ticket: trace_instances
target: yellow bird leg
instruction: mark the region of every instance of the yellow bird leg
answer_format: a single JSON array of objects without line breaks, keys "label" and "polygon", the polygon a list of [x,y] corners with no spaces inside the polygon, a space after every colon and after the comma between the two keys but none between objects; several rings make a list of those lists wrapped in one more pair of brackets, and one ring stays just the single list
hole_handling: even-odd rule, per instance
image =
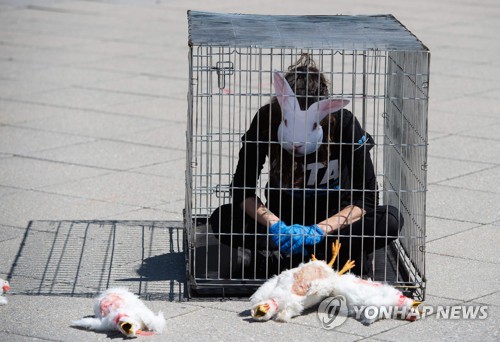
[{"label": "yellow bird leg", "polygon": [[416,308],[424,302],[418,301],[413,301],[412,306],[412,308]]},{"label": "yellow bird leg", "polygon": [[343,267],[338,273],[340,275],[341,275],[352,269],[355,265],[355,261],[353,260],[348,260]]},{"label": "yellow bird leg", "polygon": [[262,317],[266,315],[270,308],[271,307],[267,304],[263,304],[259,306],[258,306],[255,312],[254,316],[257,317]]},{"label": "yellow bird leg", "polygon": [[423,310],[418,310],[418,306],[422,304],[424,302],[418,301],[413,301],[412,305],[412,309],[417,310],[421,316],[423,314]]},{"label": "yellow bird leg", "polygon": [[317,259],[313,253],[311,256],[311,261],[317,261]]},{"label": "yellow bird leg", "polygon": [[340,240],[336,240],[333,244],[332,242],[332,258],[328,264],[328,266],[333,267],[335,261],[337,257],[340,250],[341,245],[339,241]]}]

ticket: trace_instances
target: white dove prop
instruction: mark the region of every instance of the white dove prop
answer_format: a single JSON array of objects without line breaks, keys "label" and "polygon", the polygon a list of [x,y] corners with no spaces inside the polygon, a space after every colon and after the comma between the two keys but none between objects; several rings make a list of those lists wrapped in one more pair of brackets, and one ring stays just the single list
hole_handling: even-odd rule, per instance
[{"label": "white dove prop", "polygon": [[155,333],[161,333],[165,325],[165,320],[163,315],[160,311],[157,316],[134,294],[123,288],[112,288],[107,290],[98,296],[94,304],[94,309],[95,317],[86,317],[73,322],[73,326],[80,327],[96,331],[118,331],[128,337],[135,337],[138,335],[151,335]]},{"label": "white dove prop", "polygon": [[369,307],[391,307],[398,308],[399,312],[406,313],[403,317],[409,320],[415,320],[420,316],[415,311],[421,303],[405,296],[398,290],[390,285],[369,280],[365,280],[352,274],[343,274],[354,267],[354,261],[348,261],[338,273],[332,268],[340,249],[341,244],[336,240],[332,247],[333,255],[329,263],[317,260],[313,255],[311,260],[270,279],[259,288],[250,298],[251,306],[251,314],[254,319],[260,321],[266,321],[272,319],[282,322],[287,322],[292,318],[301,314],[303,310],[318,304],[324,299],[330,296],[342,295],[346,300],[349,315],[354,316],[358,311],[360,320],[365,326],[377,321],[378,316],[374,318],[365,316],[364,311]]},{"label": "white dove prop", "polygon": [[348,261],[339,272],[335,272],[332,267],[340,249],[340,244],[337,240],[333,247],[333,254],[332,258],[328,264],[324,261],[317,260],[314,256],[310,261],[292,269],[284,271],[280,274],[270,279],[266,282],[251,296],[250,301],[252,306],[251,315],[255,320],[264,321],[271,319],[282,322],[287,322],[292,318],[301,314],[304,309],[311,307],[319,303],[324,299],[331,295],[332,289],[332,283],[344,273],[351,269],[354,265],[354,261]]},{"label": "white dove prop", "polygon": [[8,303],[8,300],[2,295],[11,289],[8,281],[1,279],[0,280],[0,305],[4,305]]}]

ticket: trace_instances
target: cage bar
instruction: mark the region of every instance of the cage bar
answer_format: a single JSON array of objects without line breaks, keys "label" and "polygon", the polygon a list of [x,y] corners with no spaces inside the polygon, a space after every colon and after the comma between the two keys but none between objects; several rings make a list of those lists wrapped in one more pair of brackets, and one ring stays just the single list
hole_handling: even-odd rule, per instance
[{"label": "cage bar", "polygon": [[[232,201],[237,191],[245,190],[246,186],[239,188],[232,183],[241,150],[246,148],[242,140],[260,108],[273,101],[275,94],[273,86],[273,70],[285,71],[305,53],[310,57],[327,80],[329,97],[350,99],[349,110],[360,125],[374,140],[370,152],[378,188],[347,189],[341,184],[330,188],[330,177],[325,188],[318,188],[320,175],[318,169],[306,170],[310,164],[304,160],[304,177],[312,180],[310,170],[317,179],[313,188],[304,186],[302,197],[297,197],[306,204],[306,193],[326,192],[328,196],[348,190],[368,198],[376,192],[379,197],[378,208],[394,207],[404,220],[403,228],[381,248],[374,247],[360,259],[362,264],[361,275],[392,283],[421,301],[425,296],[425,221],[427,138],[427,115],[430,53],[426,46],[391,15],[363,16],[295,16],[224,14],[189,11],[189,70],[185,221],[189,286],[192,293],[242,293],[254,291],[271,274],[256,271],[260,267],[268,271],[272,266],[269,261],[259,266],[257,254],[263,252],[273,254],[269,233],[258,229],[256,222],[252,234],[240,232],[234,212],[240,205]],[[261,175],[253,189],[263,201],[270,201],[266,196],[274,191],[295,193],[299,188],[288,185],[275,186],[268,153]],[[211,227],[210,218],[216,209],[229,204],[232,209],[229,215],[230,231],[222,232],[220,227]],[[341,151],[340,158],[353,158],[344,152],[343,143],[354,147],[356,142],[328,142],[334,149],[336,144]],[[253,239],[267,240],[266,252],[247,242]],[[278,257],[279,269],[293,267],[293,263]],[[333,166],[325,169],[329,176],[347,171]],[[238,224],[249,225],[252,221],[244,215]],[[304,249],[298,261],[307,261],[309,257]],[[271,140],[268,144],[269,153],[279,143]],[[362,234],[351,239],[370,237]],[[281,158],[287,158],[286,152],[281,151]],[[252,165],[246,165],[245,170],[251,170]],[[235,238],[244,243],[234,243]]]}]

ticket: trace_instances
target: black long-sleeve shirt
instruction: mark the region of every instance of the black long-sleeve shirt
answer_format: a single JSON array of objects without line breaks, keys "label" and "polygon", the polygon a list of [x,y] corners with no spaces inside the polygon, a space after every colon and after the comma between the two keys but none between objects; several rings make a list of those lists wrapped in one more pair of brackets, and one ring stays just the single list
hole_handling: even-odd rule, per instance
[{"label": "black long-sleeve shirt", "polygon": [[[328,144],[328,160],[321,160],[322,156],[317,152],[300,158],[301,172],[294,172],[302,177],[301,186],[297,187],[294,180],[285,183],[281,172],[292,172],[293,167],[283,162],[287,159],[291,160],[290,154],[280,147],[277,137],[277,129],[281,120],[281,113],[277,102],[263,106],[254,117],[248,130],[242,138],[242,146],[239,152],[239,158],[232,185],[234,203],[240,203],[246,198],[256,195],[258,181],[267,157],[271,160],[271,169],[282,171],[272,172],[265,187],[267,206],[270,210],[287,223],[311,224],[319,222],[333,215],[348,205],[355,205],[368,211],[377,204],[377,191],[376,177],[369,151],[374,145],[372,137],[364,131],[358,121],[352,113],[345,109],[329,114],[335,118],[335,125],[331,119],[322,121],[323,135],[323,144]],[[333,141],[328,142],[330,133],[333,129]]]}]

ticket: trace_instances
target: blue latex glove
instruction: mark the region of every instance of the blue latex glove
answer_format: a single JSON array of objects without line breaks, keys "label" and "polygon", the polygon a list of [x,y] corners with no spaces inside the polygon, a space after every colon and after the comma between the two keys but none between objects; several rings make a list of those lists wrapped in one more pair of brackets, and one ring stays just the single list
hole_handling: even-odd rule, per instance
[{"label": "blue latex glove", "polygon": [[[282,221],[278,221],[269,228],[269,232],[272,240],[276,246],[280,246],[280,251],[286,254],[296,254],[302,252],[304,245],[312,245],[321,242],[325,237],[324,233],[317,225],[307,226],[296,224],[289,226]],[[307,250],[304,250],[305,255],[307,255]]]}]

